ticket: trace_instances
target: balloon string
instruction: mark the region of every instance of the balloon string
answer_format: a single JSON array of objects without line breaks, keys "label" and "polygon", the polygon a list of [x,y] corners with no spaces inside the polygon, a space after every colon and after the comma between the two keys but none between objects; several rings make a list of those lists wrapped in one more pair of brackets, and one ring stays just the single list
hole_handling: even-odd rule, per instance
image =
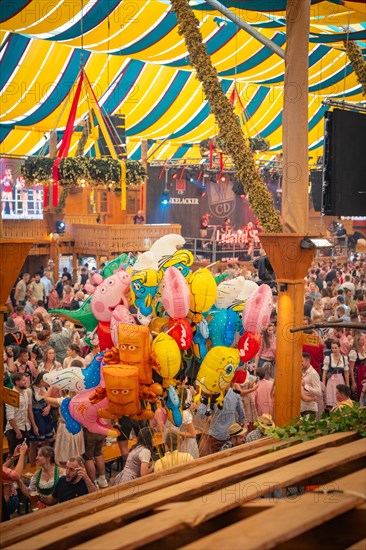
[{"label": "balloon string", "polygon": [[219,261],[216,261],[212,263],[207,266],[206,269],[208,269],[220,263]]}]

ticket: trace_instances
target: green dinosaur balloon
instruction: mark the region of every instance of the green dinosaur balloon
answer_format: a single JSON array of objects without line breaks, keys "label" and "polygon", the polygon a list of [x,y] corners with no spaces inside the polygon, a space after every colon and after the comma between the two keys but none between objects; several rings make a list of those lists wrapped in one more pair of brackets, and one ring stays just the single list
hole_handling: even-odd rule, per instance
[{"label": "green dinosaur balloon", "polygon": [[215,276],[215,280],[217,285],[229,276],[229,273],[220,274]]},{"label": "green dinosaur balloon", "polygon": [[49,310],[49,313],[62,316],[71,322],[83,325],[87,332],[88,333],[93,333],[96,328],[98,324],[98,320],[94,316],[91,310],[90,303],[93,295],[89,295],[86,299],[81,307],[77,310],[71,310],[59,309]]},{"label": "green dinosaur balloon", "polygon": [[105,265],[103,269],[102,274],[103,279],[107,279],[106,278],[112,275],[119,269],[121,265],[126,263],[127,262],[129,258],[128,254],[124,253],[121,254],[121,255],[110,261]]}]

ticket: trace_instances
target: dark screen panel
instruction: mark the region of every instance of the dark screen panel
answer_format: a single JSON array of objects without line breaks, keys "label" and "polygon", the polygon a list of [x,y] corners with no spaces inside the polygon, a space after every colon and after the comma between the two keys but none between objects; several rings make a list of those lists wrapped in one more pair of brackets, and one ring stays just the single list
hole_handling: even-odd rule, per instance
[{"label": "dark screen panel", "polygon": [[335,109],[326,115],[325,128],[323,199],[323,213],[328,215],[349,216],[366,216],[366,114],[339,109]]}]

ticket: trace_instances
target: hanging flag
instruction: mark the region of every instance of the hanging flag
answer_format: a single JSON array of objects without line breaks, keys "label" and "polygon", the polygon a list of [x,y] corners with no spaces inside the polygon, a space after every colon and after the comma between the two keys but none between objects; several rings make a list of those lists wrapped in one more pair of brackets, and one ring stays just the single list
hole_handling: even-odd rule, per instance
[{"label": "hanging flag", "polygon": [[120,161],[121,169],[121,208],[122,210],[126,210],[126,162],[123,160]]},{"label": "hanging flag", "polygon": [[47,208],[49,205],[49,185],[47,184],[45,185],[44,186],[43,204],[44,208]]}]

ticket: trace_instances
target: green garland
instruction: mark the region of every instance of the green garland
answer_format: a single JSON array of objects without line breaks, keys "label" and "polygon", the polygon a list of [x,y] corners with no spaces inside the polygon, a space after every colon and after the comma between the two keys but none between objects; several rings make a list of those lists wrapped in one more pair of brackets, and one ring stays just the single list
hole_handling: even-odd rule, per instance
[{"label": "green garland", "polygon": [[90,134],[90,119],[88,114],[84,122],[84,126],[81,137],[80,138],[77,146],[76,155],[78,157],[83,155],[85,147],[86,144]]},{"label": "green garland", "polygon": [[[78,156],[80,157],[68,157],[61,160],[59,168],[60,179],[59,183],[62,187],[73,188],[78,187],[87,182],[92,185],[110,185],[115,188],[120,188],[121,168],[119,161],[109,158],[95,159],[97,158]],[[22,173],[27,185],[32,186],[36,180],[43,184],[49,184],[52,180],[52,170],[54,159],[46,157],[28,157],[21,169]],[[126,160],[126,178],[127,184],[131,184],[142,183],[147,174],[141,163],[137,161]]]},{"label": "green garland", "polygon": [[[250,148],[253,152],[258,151],[264,152],[269,150],[270,145],[269,141],[259,136],[248,139]],[[201,155],[205,157],[209,155],[211,139],[207,139],[203,140],[199,143]],[[226,155],[226,146],[220,138],[214,138],[214,152],[222,152]]]},{"label": "green garland", "polygon": [[199,22],[190,8],[188,0],[170,0],[179,24],[179,33],[184,36],[185,41],[192,64],[196,70],[198,80],[202,83],[203,90],[219,128],[219,136],[226,145],[227,152],[232,158],[237,170],[237,177],[244,189],[263,229],[267,232],[282,232],[282,228],[279,215],[274,206],[272,196],[261,180],[253,154],[244,137],[238,118],[234,113],[233,107],[221,88],[216,69],[212,65],[211,60],[202,41],[202,37],[199,28]]},{"label": "green garland", "polygon": [[366,407],[360,407],[359,403],[355,403],[353,408],[347,407],[329,414],[329,417],[324,413],[319,421],[311,420],[307,417],[299,417],[295,419],[288,424],[281,428],[279,427],[269,428],[265,430],[266,435],[271,435],[277,439],[306,441],[307,440],[314,439],[320,436],[338,432],[353,431],[357,432],[362,437],[366,437]]},{"label": "green garland", "polygon": [[366,98],[366,63],[363,56],[361,49],[355,41],[350,40],[348,41],[344,41],[344,45],[346,50],[347,55],[358,80],[359,83],[362,87],[362,93]]}]

